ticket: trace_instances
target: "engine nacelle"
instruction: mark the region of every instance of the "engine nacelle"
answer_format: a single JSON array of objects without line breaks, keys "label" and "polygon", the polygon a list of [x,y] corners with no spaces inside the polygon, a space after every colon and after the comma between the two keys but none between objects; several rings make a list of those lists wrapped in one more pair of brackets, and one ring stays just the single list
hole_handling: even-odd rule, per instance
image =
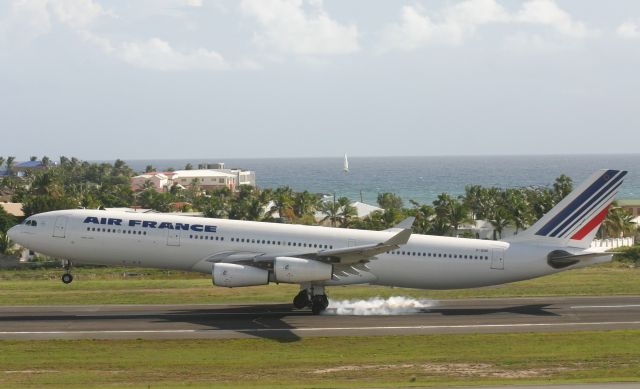
[{"label": "engine nacelle", "polygon": [[229,263],[214,263],[212,270],[212,281],[214,285],[228,287],[238,287],[249,286],[264,285],[269,283],[269,271],[255,267]]},{"label": "engine nacelle", "polygon": [[291,257],[276,257],[274,264],[274,274],[276,282],[291,283],[298,283],[329,280],[332,278],[333,270],[333,266],[329,264],[307,259]]}]

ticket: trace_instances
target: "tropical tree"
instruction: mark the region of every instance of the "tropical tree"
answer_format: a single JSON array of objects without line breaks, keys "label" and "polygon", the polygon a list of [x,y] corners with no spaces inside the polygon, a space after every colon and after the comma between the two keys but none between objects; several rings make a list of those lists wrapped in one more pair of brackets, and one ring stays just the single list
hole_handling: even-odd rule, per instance
[{"label": "tropical tree", "polygon": [[3,163],[4,165],[5,159],[5,158],[0,156],[0,168],[2,168]]},{"label": "tropical tree", "polygon": [[302,192],[295,193],[293,199],[293,211],[298,220],[306,224],[311,224],[315,223],[314,216],[315,211],[319,208],[321,203],[321,199],[319,195],[310,193],[306,190]]},{"label": "tropical tree", "polygon": [[340,204],[335,201],[323,201],[320,205],[320,212],[326,216],[320,222],[324,222],[328,220],[331,222],[331,226],[335,227],[340,220]]},{"label": "tropical tree", "polygon": [[424,204],[420,204],[414,200],[410,200],[413,207],[409,212],[410,215],[415,217],[415,221],[413,225],[413,231],[420,234],[432,234],[434,221],[435,211],[431,206]]},{"label": "tropical tree", "polygon": [[490,217],[489,220],[494,230],[493,233],[493,239],[496,240],[501,239],[504,228],[511,224],[509,211],[502,207],[498,207]]},{"label": "tropical tree", "polygon": [[293,190],[287,186],[282,187],[278,187],[273,193],[273,205],[270,210],[270,214],[277,212],[280,218],[290,220],[293,218],[293,205],[294,201]]},{"label": "tropical tree", "polygon": [[633,215],[625,209],[618,206],[617,202],[614,202],[608,212],[600,228],[599,233],[601,237],[611,237],[618,238],[623,237],[627,234],[635,234],[638,230],[638,225],[633,220]]},{"label": "tropical tree", "polygon": [[8,156],[5,163],[6,165],[6,169],[9,175],[12,175],[13,173],[13,169],[15,162],[15,157],[13,156]]},{"label": "tropical tree", "polygon": [[0,254],[4,254],[6,255],[11,254],[12,249],[14,245],[6,233],[7,232],[0,231]]},{"label": "tropical tree", "polygon": [[402,209],[403,205],[403,201],[400,197],[393,193],[386,192],[378,194],[377,198],[377,202],[381,208],[386,210],[395,209]]},{"label": "tropical tree", "polygon": [[353,220],[357,219],[357,212],[356,208],[351,205],[351,201],[345,197],[340,197],[337,202],[340,207],[339,210],[339,217],[340,223],[342,227],[349,227]]},{"label": "tropical tree", "polygon": [[47,156],[43,156],[41,160],[43,166],[48,167],[51,163],[51,161],[49,157]]},{"label": "tropical tree", "polygon": [[523,190],[510,188],[502,192],[501,201],[501,207],[507,211],[509,215],[509,219],[516,228],[515,233],[516,234],[521,230],[525,229],[531,222],[531,208],[527,202],[526,197]]},{"label": "tropical tree", "polygon": [[557,203],[569,194],[573,189],[573,182],[571,178],[563,174],[555,179],[553,186],[553,190],[555,203]]},{"label": "tropical tree", "polygon": [[155,172],[155,168],[151,165],[147,165],[145,168],[145,173]]}]

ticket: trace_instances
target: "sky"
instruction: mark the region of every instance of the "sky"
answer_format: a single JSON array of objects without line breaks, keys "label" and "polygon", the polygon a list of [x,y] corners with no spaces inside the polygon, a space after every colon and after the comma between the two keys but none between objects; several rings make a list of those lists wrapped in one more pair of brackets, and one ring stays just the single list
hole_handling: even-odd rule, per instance
[{"label": "sky", "polygon": [[577,154],[637,153],[640,142],[640,1],[551,0],[373,1],[361,0],[7,0],[0,3],[0,156],[14,155],[20,161],[32,155],[56,158],[62,155],[84,159],[231,158],[354,156]]}]

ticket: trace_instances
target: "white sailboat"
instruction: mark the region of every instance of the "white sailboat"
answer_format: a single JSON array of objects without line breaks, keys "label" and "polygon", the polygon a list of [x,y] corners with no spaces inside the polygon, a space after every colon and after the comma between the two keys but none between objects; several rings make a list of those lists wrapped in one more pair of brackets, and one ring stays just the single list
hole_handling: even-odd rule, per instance
[{"label": "white sailboat", "polygon": [[347,156],[347,155],[345,152],[344,159],[344,165],[343,169],[344,173],[348,173],[349,169],[348,161]]}]

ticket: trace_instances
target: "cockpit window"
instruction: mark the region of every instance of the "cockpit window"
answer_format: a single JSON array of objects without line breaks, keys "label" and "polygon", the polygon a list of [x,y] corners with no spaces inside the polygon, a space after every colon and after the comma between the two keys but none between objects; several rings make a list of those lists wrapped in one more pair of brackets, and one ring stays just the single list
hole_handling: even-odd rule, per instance
[{"label": "cockpit window", "polygon": [[23,224],[25,224],[29,226],[33,226],[33,227],[37,226],[37,222],[36,220],[28,219],[30,220],[25,220],[27,221]]}]

